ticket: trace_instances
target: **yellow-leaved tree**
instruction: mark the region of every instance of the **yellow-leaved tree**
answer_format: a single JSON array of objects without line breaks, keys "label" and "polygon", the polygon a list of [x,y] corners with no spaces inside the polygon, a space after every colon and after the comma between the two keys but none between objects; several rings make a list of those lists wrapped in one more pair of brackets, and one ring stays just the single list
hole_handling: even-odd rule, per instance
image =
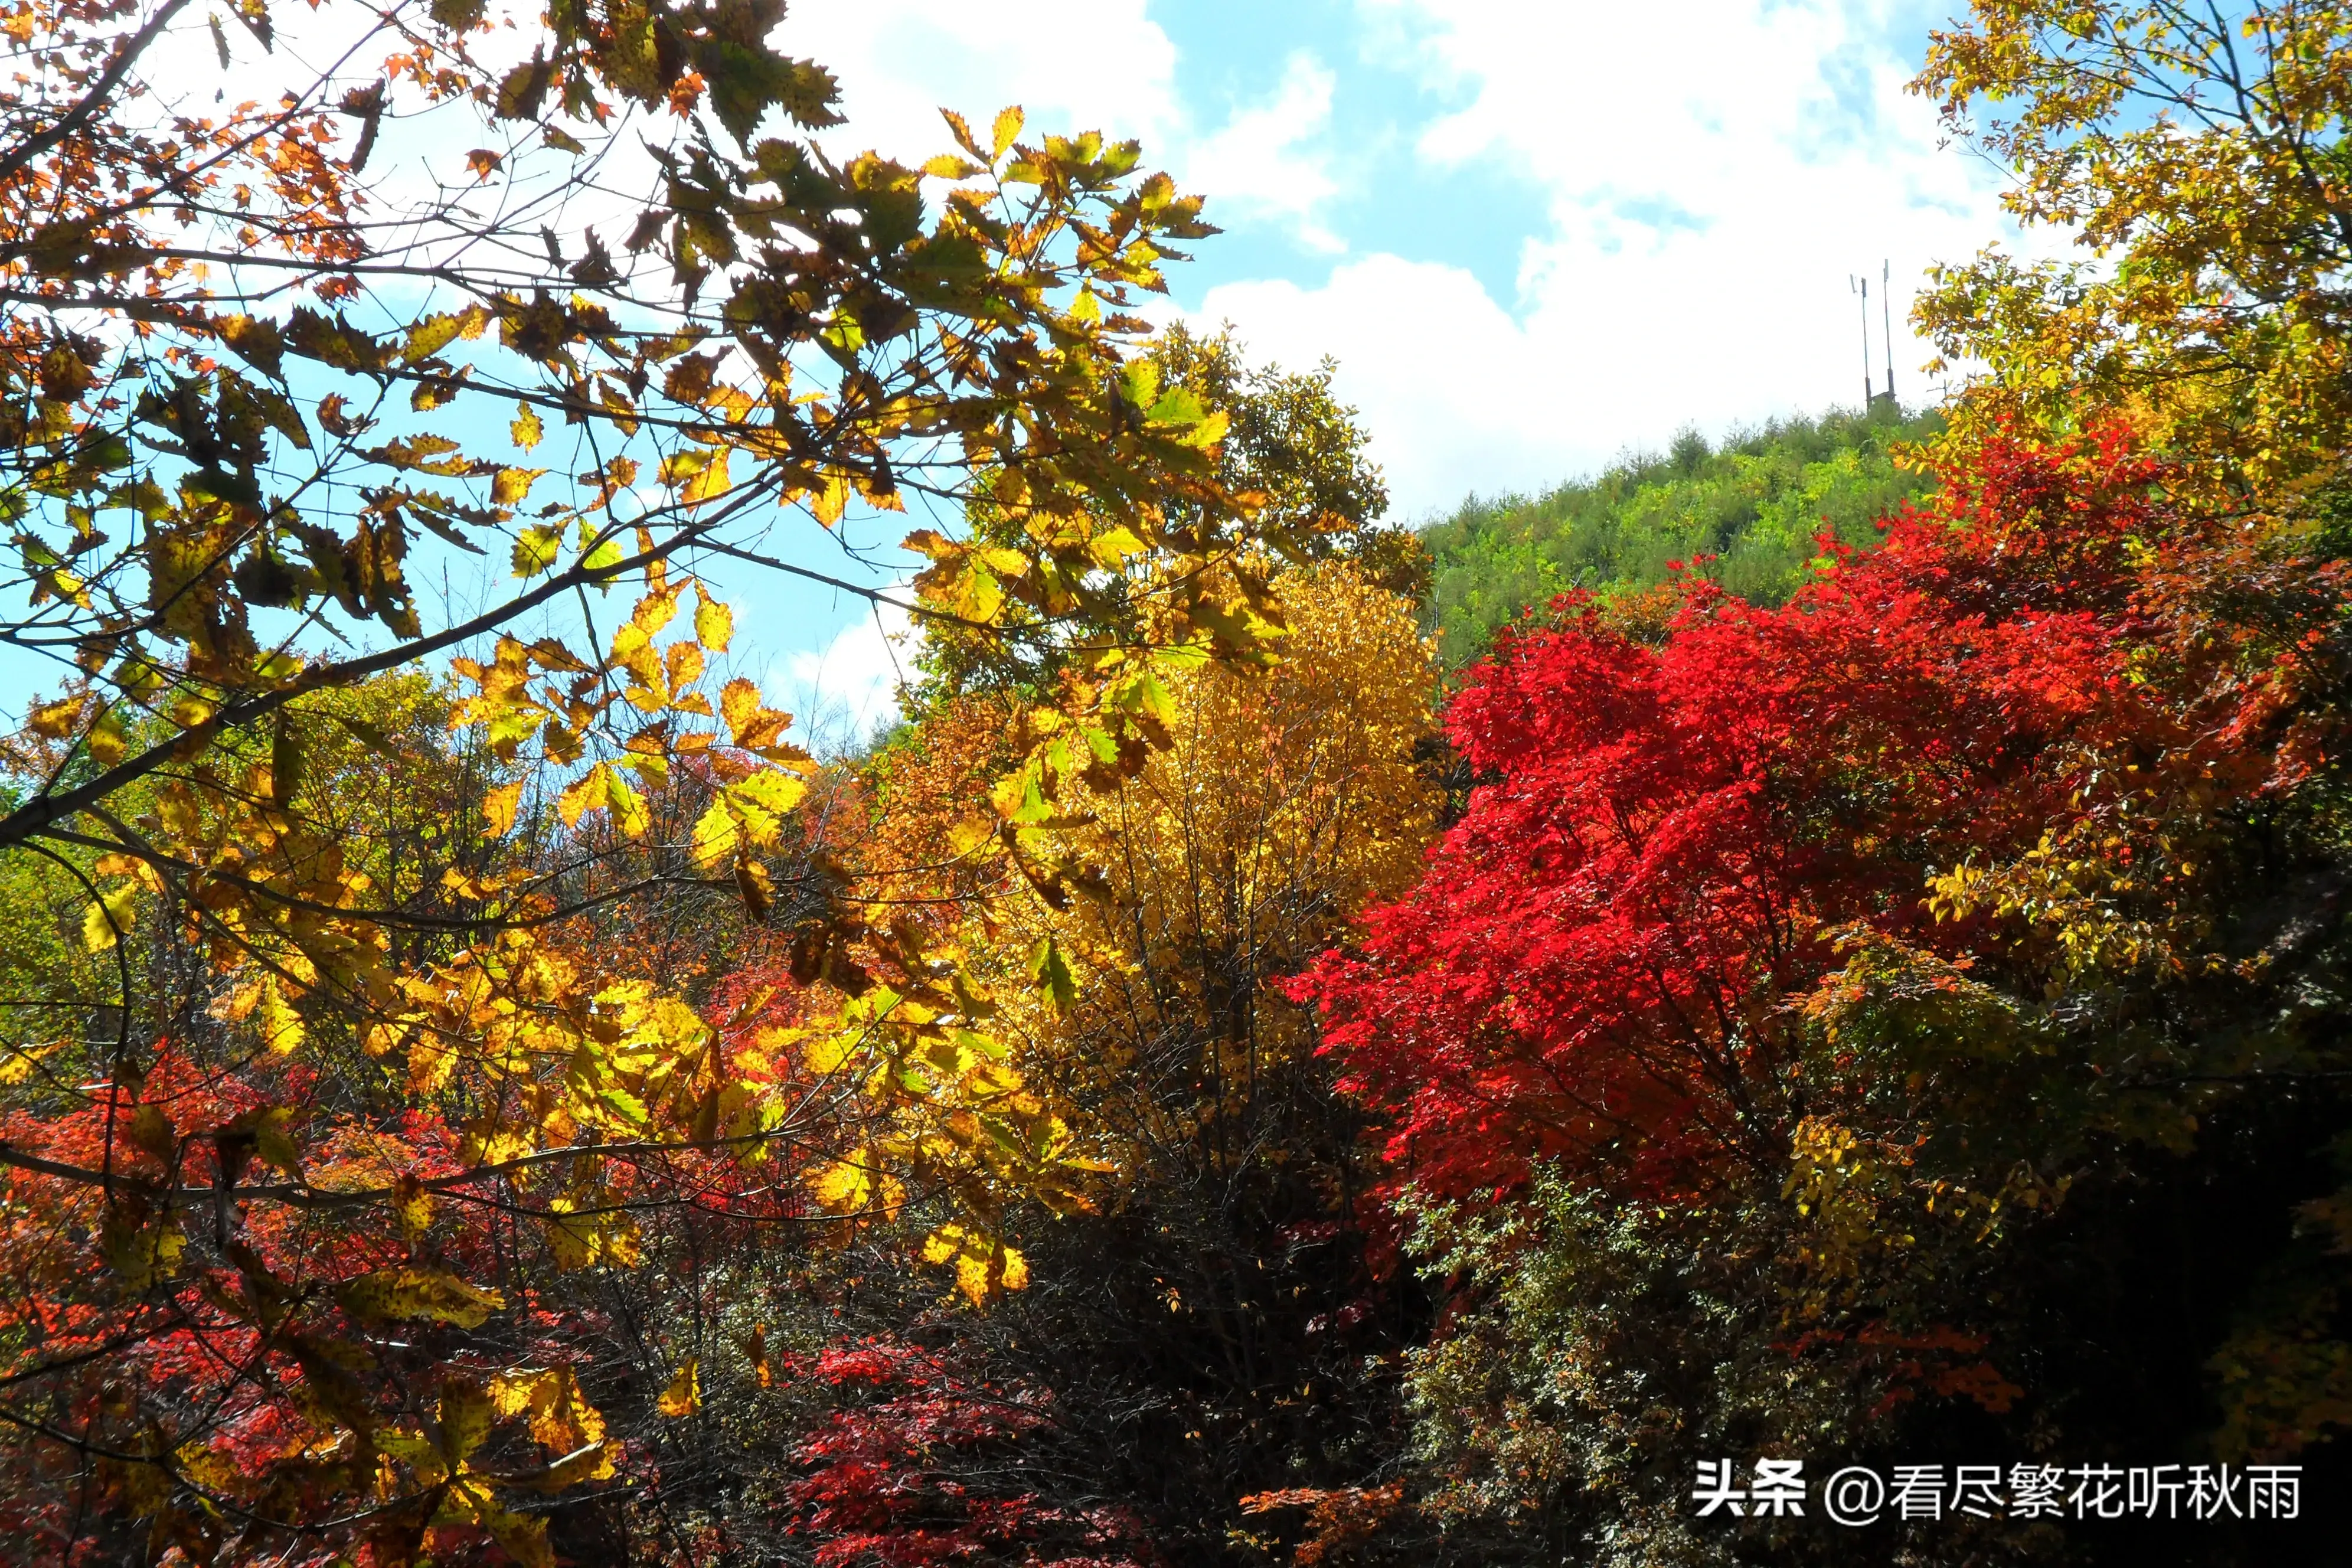
[{"label": "yellow-leaved tree", "polygon": [[[650,1209],[787,1189],[843,1124],[891,1123],[916,1164],[894,1178],[961,1194],[1063,1179],[1054,1121],[1007,1078],[942,1066],[985,1003],[935,952],[880,952],[786,1025],[614,956],[583,913],[709,889],[755,927],[793,921],[823,953],[857,893],[817,861],[804,814],[826,782],[750,674],[713,575],[766,570],[861,588],[836,561],[900,543],[928,558],[912,614],[1082,649],[1023,787],[1051,796],[1088,768],[1141,766],[1168,676],[1200,660],[1260,660],[1281,622],[1258,561],[1307,553],[1322,519],[1266,519],[1217,477],[1223,421],[1145,363],[1139,304],[1183,241],[1214,232],[1135,143],[946,115],[935,155],[914,165],[839,145],[838,83],[789,44],[781,0],[665,0],[535,13],[470,0],[310,7],[292,47],[263,0],[202,16],[179,0],[82,6],[35,0],[5,27],[18,86],[0,100],[0,495],[15,556],[0,641],[47,664],[5,751],[0,858],[72,899],[69,973],[8,1016],[0,1259],[41,1290],[0,1310],[0,1458],[52,1557],[176,1549],[206,1563],[363,1541],[378,1564],[480,1552],[549,1561],[537,1497],[612,1473],[626,1448],[548,1363],[611,1352],[557,1336],[531,1270],[628,1268]],[[415,768],[389,837],[353,819],[370,775]],[[1004,529],[906,528],[910,506],[952,520],[984,494]],[[419,663],[451,679],[425,698],[371,684]],[[664,1366],[665,1411],[695,1404],[697,1379]],[[981,1246],[985,1216],[967,1212],[940,1245]],[[387,718],[445,713],[454,741]]]},{"label": "yellow-leaved tree", "polygon": [[1948,362],[1978,362],[1990,372],[1955,409],[1960,439],[2008,411],[2071,426],[2089,409],[2129,412],[2174,464],[2173,489],[2210,507],[2279,513],[2301,510],[2300,495],[2345,481],[2343,430],[2352,413],[2352,301],[2342,279],[2352,259],[2352,185],[2344,137],[2352,105],[2352,10],[2326,0],[2288,0],[2213,8],[2123,0],[1974,0],[1964,20],[1936,35],[1915,89],[1939,100],[1946,126],[2015,175],[2001,200],[2023,224],[2074,231],[2084,256],[2029,262],[1998,247],[1939,269],[1917,312]]},{"label": "yellow-leaved tree", "polygon": [[962,806],[958,775],[989,770],[989,742],[1036,721],[1005,699],[951,700],[883,768],[884,841],[961,843],[974,849],[931,888],[942,894],[987,892],[964,931],[969,973],[994,983],[993,1034],[1013,1047],[1023,1073],[1066,1113],[1089,1156],[1122,1174],[1114,1186],[1138,1192],[1183,1168],[1224,1172],[1253,1158],[1316,1043],[1309,1015],[1282,995],[1276,984],[1345,934],[1361,909],[1412,884],[1434,822],[1440,795],[1415,757],[1431,727],[1437,669],[1410,602],[1370,583],[1347,561],[1287,571],[1272,582],[1289,624],[1279,664],[1255,673],[1200,660],[1168,684],[1156,716],[1166,740],[1129,779],[1081,783],[1050,801],[1016,802],[1007,820],[1018,829],[1048,833],[1091,874],[1074,890],[1025,881],[993,826]]}]

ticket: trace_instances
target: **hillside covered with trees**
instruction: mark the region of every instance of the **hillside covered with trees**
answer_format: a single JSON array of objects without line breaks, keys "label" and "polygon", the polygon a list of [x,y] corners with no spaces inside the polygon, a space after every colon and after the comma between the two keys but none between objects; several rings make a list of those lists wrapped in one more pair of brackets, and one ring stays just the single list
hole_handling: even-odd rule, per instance
[{"label": "hillside covered with trees", "polygon": [[[294,15],[25,0],[0,132],[0,500],[13,551],[1,647],[40,677],[0,758],[0,1555],[40,1568],[692,1568],[2214,1565],[2345,1563],[2352,1535],[2352,447],[2344,130],[2352,119],[2352,7],[2253,6],[2246,26],[2172,7],[1984,0],[1932,41],[1917,81],[1958,137],[2016,169],[2015,214],[2084,236],[2095,265],[1949,258],[1916,319],[1969,378],[1937,410],[1790,422],[1404,531],[1332,369],[1261,364],[1234,337],[1153,326],[1146,300],[1214,229],[1133,142],[949,114],[925,163],[839,154],[840,90],[772,0],[494,11],[460,1]],[[815,581],[905,610],[919,629],[898,727],[859,755],[813,757],[749,671],[757,573]],[[296,82],[267,104],[185,87],[266,55]],[[923,563],[905,590],[860,586],[843,556]],[[446,179],[394,178],[393,153],[447,157]],[[332,53],[282,48],[297,25],[342,27]]]},{"label": "hillside covered with trees", "polygon": [[1937,413],[1899,415],[1881,404],[1864,415],[1844,412],[1770,423],[1714,445],[1694,429],[1679,434],[1663,456],[1631,457],[1593,478],[1570,480],[1539,496],[1466,500],[1451,516],[1418,530],[1433,561],[1433,587],[1427,605],[1448,667],[1459,668],[1484,653],[1497,630],[1523,611],[1576,589],[1603,595],[1654,586],[1682,565],[1756,603],[1779,603],[1801,583],[1824,530],[1848,545],[1874,543],[1877,521],[1931,487],[1931,477],[1898,458],[1941,431]]}]

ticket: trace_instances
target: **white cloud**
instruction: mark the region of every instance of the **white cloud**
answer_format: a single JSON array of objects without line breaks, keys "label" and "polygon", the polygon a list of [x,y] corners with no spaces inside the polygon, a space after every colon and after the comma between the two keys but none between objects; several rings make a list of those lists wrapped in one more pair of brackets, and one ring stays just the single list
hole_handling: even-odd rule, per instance
[{"label": "white cloud", "polygon": [[[847,624],[820,649],[793,652],[772,667],[761,683],[768,700],[795,715],[792,733],[796,742],[822,754],[852,749],[898,716],[897,687],[911,671],[907,662],[914,652],[908,613],[894,604],[877,604],[871,612]],[[905,584],[886,584],[887,597],[903,601]]]},{"label": "white cloud", "polygon": [[[1928,263],[1965,257],[2008,230],[1983,170],[1938,145],[1932,107],[1901,90],[1911,67],[1895,57],[1874,10],[1828,0],[1698,0],[1673,10],[1501,0],[1364,0],[1374,45],[1463,105],[1423,129],[1418,155],[1441,170],[1496,162],[1532,182],[1546,231],[1523,247],[1514,300],[1497,302],[1466,270],[1379,255],[1341,265],[1320,288],[1263,280],[1213,289],[1195,315],[1233,321],[1255,349],[1293,363],[1336,353],[1341,392],[1362,407],[1402,515],[1444,509],[1465,493],[1544,485],[1603,462],[1629,445],[1660,445],[1685,422],[1708,429],[1860,398],[1859,324],[1847,275],[1894,259],[1897,389],[1918,399],[1928,346],[1909,338],[1899,315]],[[1874,299],[1872,355],[1884,386],[1885,363]]]},{"label": "white cloud", "polygon": [[1087,8],[1081,24],[1070,10],[1025,0],[799,0],[776,40],[783,51],[823,62],[840,79],[848,140],[908,162],[952,148],[940,107],[962,113],[983,139],[998,109],[1020,103],[1033,130],[1068,132],[1098,129],[1114,137],[1144,137],[1148,149],[1183,118],[1174,89],[1175,47],[1147,16],[1145,0],[1101,0]]},{"label": "white cloud", "polygon": [[1339,189],[1329,170],[1328,153],[1311,145],[1328,132],[1336,79],[1322,62],[1304,51],[1291,55],[1273,96],[1262,104],[1237,109],[1223,127],[1192,144],[1184,163],[1183,188],[1210,194],[1221,221],[1230,210],[1244,217],[1270,216],[1291,226],[1300,241],[1314,250],[1335,254],[1346,250],[1346,241],[1325,226],[1316,213]]},{"label": "white cloud", "polygon": [[1321,288],[1307,289],[1284,279],[1230,284],[1210,291],[1198,315],[1206,321],[1234,321],[1253,355],[1294,366],[1310,364],[1328,353],[1340,355],[1339,389],[1360,410],[1402,515],[1476,488],[1489,492],[1529,482],[1530,462],[1549,475],[1556,466],[1557,434],[1543,427],[1551,412],[1523,391],[1542,381],[1541,350],[1466,270],[1377,254],[1342,266]]},{"label": "white cloud", "polygon": [[1318,217],[1318,209],[1339,191],[1319,141],[1328,132],[1336,79],[1329,68],[1308,52],[1294,53],[1269,98],[1237,105],[1214,131],[1177,94],[1175,46],[1138,0],[1105,0],[1088,10],[1084,26],[1068,26],[1067,13],[1013,0],[869,0],[860,4],[804,2],[793,7],[779,43],[789,52],[822,60],[839,79],[847,125],[826,139],[836,145],[874,146],[903,162],[950,148],[940,107],[963,113],[983,138],[997,109],[1018,103],[1031,132],[1099,130],[1109,137],[1141,139],[1149,165],[1175,171],[1183,188],[1211,193],[1220,217],[1270,218],[1285,225],[1308,247],[1331,254],[1346,243]]}]

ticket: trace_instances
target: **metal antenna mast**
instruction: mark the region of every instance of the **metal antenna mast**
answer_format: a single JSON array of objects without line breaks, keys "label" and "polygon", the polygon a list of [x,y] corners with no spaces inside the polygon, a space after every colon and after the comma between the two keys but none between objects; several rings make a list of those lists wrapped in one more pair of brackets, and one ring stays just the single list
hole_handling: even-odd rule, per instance
[{"label": "metal antenna mast", "polygon": [[1885,348],[1886,397],[1891,406],[1895,405],[1895,399],[1891,334],[1891,259],[1884,259],[1883,263],[1882,280],[1882,310]]},{"label": "metal antenna mast", "polygon": [[1850,274],[1850,289],[1858,289],[1860,296],[1862,335],[1864,363],[1864,386],[1865,395],[1862,412],[1867,414],[1875,395],[1867,329],[1867,303],[1868,285],[1866,276],[1858,278]]}]

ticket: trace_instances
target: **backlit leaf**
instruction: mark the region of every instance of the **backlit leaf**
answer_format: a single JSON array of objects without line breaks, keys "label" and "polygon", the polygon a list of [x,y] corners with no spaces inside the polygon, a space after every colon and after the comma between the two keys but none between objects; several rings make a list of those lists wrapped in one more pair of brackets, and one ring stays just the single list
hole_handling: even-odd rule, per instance
[{"label": "backlit leaf", "polygon": [[432,1321],[450,1322],[465,1328],[478,1328],[495,1311],[503,1310],[504,1299],[497,1292],[478,1288],[443,1269],[411,1267],[374,1270],[341,1286],[337,1298],[352,1315],[371,1321]]},{"label": "backlit leaf", "polygon": [[664,1417],[677,1418],[695,1414],[701,1406],[701,1397],[698,1373],[698,1357],[688,1357],[678,1368],[657,1400],[657,1410]]}]

